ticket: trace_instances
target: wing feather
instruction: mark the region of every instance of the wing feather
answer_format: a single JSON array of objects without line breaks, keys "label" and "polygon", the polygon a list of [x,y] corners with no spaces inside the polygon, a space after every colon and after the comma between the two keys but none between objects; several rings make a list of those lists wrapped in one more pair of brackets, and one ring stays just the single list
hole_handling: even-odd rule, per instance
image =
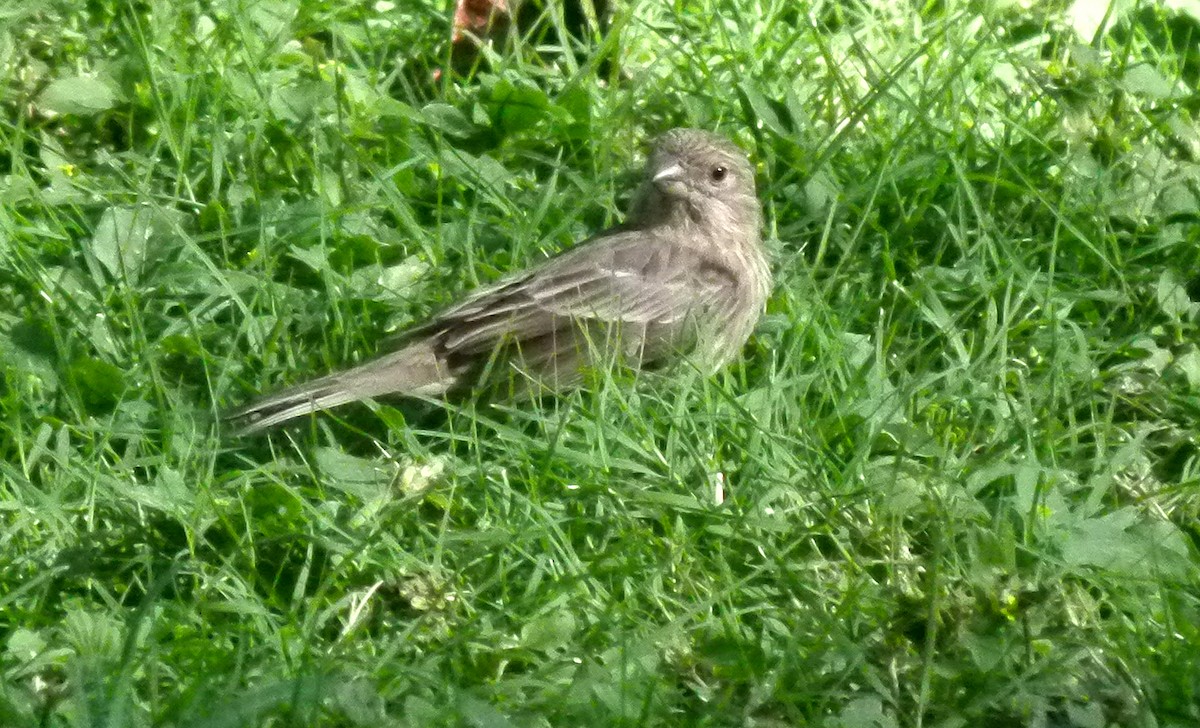
[{"label": "wing feather", "polygon": [[[642,230],[616,233],[571,250],[526,273],[478,293],[436,317],[428,329],[439,331],[442,348],[449,355],[476,355],[490,352],[503,342],[544,350],[547,341],[555,341],[559,347],[579,346],[579,326],[586,323],[590,335],[597,335],[596,325],[622,328],[622,336],[645,337],[648,330],[668,344],[682,334],[688,320],[725,304],[737,292],[735,275],[712,275],[704,269],[715,264],[692,249]],[[644,349],[648,341],[624,342],[622,349]]]}]

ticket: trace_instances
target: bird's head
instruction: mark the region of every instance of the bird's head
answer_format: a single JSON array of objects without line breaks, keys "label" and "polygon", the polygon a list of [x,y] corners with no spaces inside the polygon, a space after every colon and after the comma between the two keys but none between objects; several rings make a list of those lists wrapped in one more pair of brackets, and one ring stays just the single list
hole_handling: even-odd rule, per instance
[{"label": "bird's head", "polygon": [[745,153],[726,139],[705,131],[679,128],[666,132],[655,141],[646,169],[646,176],[630,216],[633,224],[644,225],[676,223],[718,226],[751,224],[757,229],[759,209],[755,193],[754,171]]}]

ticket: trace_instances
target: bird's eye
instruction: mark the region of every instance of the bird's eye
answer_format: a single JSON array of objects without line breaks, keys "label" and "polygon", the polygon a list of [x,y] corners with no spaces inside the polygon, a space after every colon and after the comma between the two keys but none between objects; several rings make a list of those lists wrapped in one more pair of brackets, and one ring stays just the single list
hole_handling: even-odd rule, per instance
[{"label": "bird's eye", "polygon": [[726,167],[722,166],[714,166],[710,172],[711,179],[715,182],[721,182],[726,178],[728,171]]}]

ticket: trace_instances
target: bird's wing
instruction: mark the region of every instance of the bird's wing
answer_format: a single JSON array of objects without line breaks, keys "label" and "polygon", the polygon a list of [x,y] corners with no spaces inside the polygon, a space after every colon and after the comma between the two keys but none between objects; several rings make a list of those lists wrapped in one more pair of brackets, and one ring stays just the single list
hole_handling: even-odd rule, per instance
[{"label": "bird's wing", "polygon": [[689,324],[689,320],[721,307],[737,295],[738,275],[721,262],[703,256],[698,251],[647,231],[622,231],[590,241],[517,278],[482,291],[437,316],[431,326],[441,331],[444,350],[461,354],[490,353],[502,340],[520,343],[553,334],[579,322],[636,329],[643,336],[649,329],[668,339]]}]

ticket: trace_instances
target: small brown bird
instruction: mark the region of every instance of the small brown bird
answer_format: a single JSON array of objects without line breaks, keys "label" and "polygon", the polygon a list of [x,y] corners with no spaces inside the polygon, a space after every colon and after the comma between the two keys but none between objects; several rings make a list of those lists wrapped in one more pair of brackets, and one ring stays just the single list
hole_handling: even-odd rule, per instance
[{"label": "small brown bird", "polygon": [[626,222],[548,260],[475,293],[405,333],[397,350],[350,369],[322,377],[255,402],[230,415],[248,431],[260,430],[315,411],[390,393],[435,397],[456,388],[478,383],[484,370],[501,361],[525,388],[559,389],[580,383],[585,368],[612,360],[634,368],[651,368],[688,358],[704,371],[713,373],[737,354],[761,315],[772,281],[760,234],[760,208],[756,197],[753,168],[742,150],[721,137],[700,130],[674,129],[657,138]]}]

